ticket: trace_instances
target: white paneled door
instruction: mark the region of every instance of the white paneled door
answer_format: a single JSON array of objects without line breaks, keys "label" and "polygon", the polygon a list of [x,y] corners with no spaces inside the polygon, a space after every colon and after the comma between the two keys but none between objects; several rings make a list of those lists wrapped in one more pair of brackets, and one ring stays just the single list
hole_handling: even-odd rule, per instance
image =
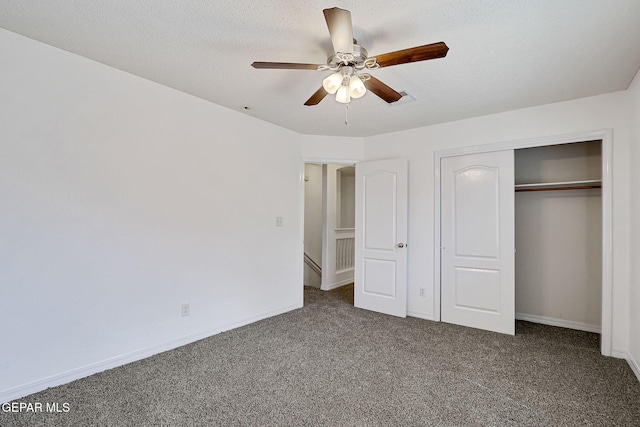
[{"label": "white paneled door", "polygon": [[407,255],[407,161],[403,159],[391,159],[380,161],[357,163],[356,168],[356,197],[354,302],[356,307],[401,317],[406,317],[407,306],[406,295]]},{"label": "white paneled door", "polygon": [[513,335],[515,331],[515,283],[514,248],[515,242],[514,219],[514,150],[492,152],[441,158],[441,321]]}]

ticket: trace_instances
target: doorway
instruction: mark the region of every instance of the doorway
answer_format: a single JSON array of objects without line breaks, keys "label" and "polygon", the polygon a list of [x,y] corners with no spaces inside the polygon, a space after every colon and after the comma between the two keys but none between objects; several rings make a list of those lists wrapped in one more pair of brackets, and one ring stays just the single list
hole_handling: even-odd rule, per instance
[{"label": "doorway", "polygon": [[[323,231],[321,287],[328,290],[353,282],[354,307],[406,318],[407,310],[406,290],[407,280],[408,169],[408,160],[399,158],[358,162],[355,168],[355,209],[351,210],[346,200],[340,201],[342,211],[355,214],[353,228],[343,226],[351,222],[334,213],[335,223],[326,220],[322,222],[329,225]],[[330,181],[332,177],[340,178],[342,188],[345,181],[351,181],[351,171],[343,168],[342,173],[329,173],[331,165],[322,163],[324,171],[323,175],[329,185],[325,186],[323,206],[338,205],[337,198],[328,196],[330,188],[337,188],[337,184]],[[353,241],[344,245],[347,260],[340,256],[340,239],[348,240],[348,233],[353,233]],[[305,191],[301,185],[301,199],[304,222]],[[340,190],[342,195],[353,193],[348,185]],[[325,279],[325,265],[332,275]],[[350,277],[346,279],[337,276],[349,273]],[[329,280],[332,276],[337,280],[332,284]],[[327,256],[333,250],[335,255]],[[313,162],[308,158],[307,163]]]},{"label": "doorway", "polygon": [[304,285],[318,288],[327,291],[351,284],[354,278],[355,224],[355,167],[351,164],[305,163],[304,184]]}]

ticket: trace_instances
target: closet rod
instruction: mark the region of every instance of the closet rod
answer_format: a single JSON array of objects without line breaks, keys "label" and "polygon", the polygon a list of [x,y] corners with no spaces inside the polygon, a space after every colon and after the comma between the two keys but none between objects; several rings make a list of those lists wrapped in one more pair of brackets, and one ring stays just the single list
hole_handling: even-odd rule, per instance
[{"label": "closet rod", "polygon": [[571,190],[594,189],[601,188],[602,180],[581,180],[579,181],[549,182],[541,183],[519,184],[515,184],[515,192],[528,191],[540,191]]},{"label": "closet rod", "polygon": [[593,189],[597,189],[601,188],[601,185],[590,185],[586,186],[578,186],[558,187],[536,188],[516,188],[515,191],[518,192],[547,191],[563,191],[572,190]]}]

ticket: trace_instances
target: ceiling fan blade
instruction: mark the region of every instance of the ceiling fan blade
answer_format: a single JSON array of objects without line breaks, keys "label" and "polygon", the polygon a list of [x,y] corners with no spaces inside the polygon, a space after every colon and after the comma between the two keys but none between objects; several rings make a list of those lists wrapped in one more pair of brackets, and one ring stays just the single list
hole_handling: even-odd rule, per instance
[{"label": "ceiling fan blade", "polygon": [[430,44],[416,47],[397,51],[375,56],[380,67],[384,67],[433,59],[445,57],[449,49],[447,45],[443,42]]},{"label": "ceiling fan blade", "polygon": [[290,69],[313,70],[317,70],[319,65],[313,64],[294,63],[280,62],[262,62],[256,61],[251,64],[253,68],[260,69]]},{"label": "ceiling fan blade", "polygon": [[304,104],[304,105],[309,106],[317,105],[319,103],[328,95],[328,92],[321,86]]},{"label": "ceiling fan blade", "polygon": [[353,53],[353,34],[351,16],[350,11],[334,7],[335,8],[325,9],[323,11],[333,45],[335,53]]},{"label": "ceiling fan blade", "polygon": [[398,101],[402,96],[402,95],[384,83],[372,76],[367,80],[364,83],[367,89],[388,103],[392,103]]}]

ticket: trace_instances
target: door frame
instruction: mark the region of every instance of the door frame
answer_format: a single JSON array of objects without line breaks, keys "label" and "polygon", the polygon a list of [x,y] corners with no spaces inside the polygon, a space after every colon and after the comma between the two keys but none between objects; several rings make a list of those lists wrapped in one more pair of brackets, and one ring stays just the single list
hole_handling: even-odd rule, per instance
[{"label": "door frame", "polygon": [[601,334],[601,355],[612,356],[612,317],[613,281],[612,208],[612,129],[597,130],[549,136],[492,143],[452,149],[441,150],[434,152],[434,171],[435,175],[434,226],[434,320],[441,321],[441,208],[441,173],[440,164],[442,158],[462,155],[483,153],[506,150],[538,147],[601,140],[602,200],[602,289]]}]

